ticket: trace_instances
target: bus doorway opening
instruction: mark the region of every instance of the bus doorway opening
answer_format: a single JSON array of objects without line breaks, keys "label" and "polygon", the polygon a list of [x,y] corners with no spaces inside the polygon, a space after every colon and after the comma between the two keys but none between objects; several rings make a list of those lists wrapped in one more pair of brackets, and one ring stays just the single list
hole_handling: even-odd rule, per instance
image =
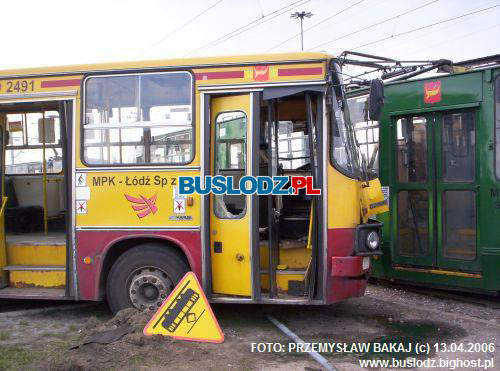
[{"label": "bus doorway opening", "polygon": [[0,255],[5,260],[0,281],[1,297],[41,297],[51,299],[60,299],[67,296],[67,238],[69,214],[68,191],[67,146],[67,117],[71,114],[69,101],[49,101],[44,102],[5,104],[0,105],[2,176],[3,199],[1,212]]}]

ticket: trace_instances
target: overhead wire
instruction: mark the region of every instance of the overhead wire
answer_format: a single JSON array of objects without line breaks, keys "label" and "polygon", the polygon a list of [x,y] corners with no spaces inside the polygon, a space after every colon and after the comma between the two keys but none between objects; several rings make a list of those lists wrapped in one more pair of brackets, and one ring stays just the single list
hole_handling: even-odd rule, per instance
[{"label": "overhead wire", "polygon": [[353,50],[357,49],[371,45],[393,38],[405,35],[411,33],[415,32],[431,27],[458,19],[463,18],[470,15],[480,13],[500,6],[500,5],[496,5],[489,7],[485,8],[472,12],[467,13],[440,21],[436,22],[423,26],[419,27],[383,38],[367,43],[349,49]]},{"label": "overhead wire", "polygon": [[[447,38],[448,34],[443,31],[452,27],[456,27],[458,24],[465,25],[465,22],[469,22],[474,21],[476,17],[482,16],[482,14],[471,15],[467,20],[456,20],[453,22],[447,23],[444,27],[440,27],[436,29],[426,33],[422,33],[412,39],[413,44],[417,40],[427,38],[430,34],[434,38],[438,35],[445,35]],[[407,41],[403,41],[396,43],[392,43],[377,49],[377,51],[380,55],[380,51],[392,49],[401,45],[405,45]],[[498,3],[498,0],[494,0],[496,1],[491,1],[484,3],[480,6],[476,6],[472,8],[465,10],[468,11],[472,11],[480,9],[483,7]],[[392,33],[394,35],[394,29]]]},{"label": "overhead wire", "polygon": [[[365,1],[366,0],[361,0],[345,8],[330,16],[315,24],[310,27],[303,30],[303,34],[310,30],[315,28],[320,25],[343,13],[361,3]],[[300,32],[288,38],[266,50],[265,52],[269,52],[273,50],[291,40],[301,35],[301,33]]]},{"label": "overhead wire", "polygon": [[344,35],[327,41],[317,45],[307,50],[312,50],[331,43],[345,38],[356,34],[366,30],[377,26],[390,21],[418,10],[433,4],[441,0],[434,0],[427,3],[409,10],[399,14],[375,23]]},{"label": "overhead wire", "polygon": [[[219,44],[250,30],[263,24],[285,13],[294,8],[306,4],[312,0],[298,0],[300,1],[295,1],[285,6],[275,10],[248,23],[232,31],[227,33],[212,41],[198,48],[187,53],[186,56],[192,55],[211,48]],[[271,18],[267,18],[271,16]]]},{"label": "overhead wire", "polygon": [[145,54],[157,46],[182,29],[193,22],[200,17],[215,7],[219,4],[225,0],[219,0],[213,4],[207,8],[206,8],[175,29],[167,34],[148,48],[144,51]]},{"label": "overhead wire", "polygon": [[262,17],[264,17],[264,12],[261,5],[260,0],[256,0],[260,11]]},{"label": "overhead wire", "polygon": [[409,53],[410,55],[418,53],[424,50],[432,49],[440,45],[468,37],[472,35],[486,31],[497,27],[500,26],[500,23],[497,23],[497,24],[471,32],[464,34],[452,39],[448,39],[446,40],[417,50],[411,51]]}]

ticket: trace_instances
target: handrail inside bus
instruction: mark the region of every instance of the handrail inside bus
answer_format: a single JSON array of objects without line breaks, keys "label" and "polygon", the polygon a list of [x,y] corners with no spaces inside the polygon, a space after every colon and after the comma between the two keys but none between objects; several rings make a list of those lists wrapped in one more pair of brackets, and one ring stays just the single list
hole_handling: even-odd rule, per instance
[{"label": "handrail inside bus", "polygon": [[0,216],[3,216],[5,211],[6,206],[8,199],[8,197],[4,196],[2,202],[2,204],[0,210]]}]

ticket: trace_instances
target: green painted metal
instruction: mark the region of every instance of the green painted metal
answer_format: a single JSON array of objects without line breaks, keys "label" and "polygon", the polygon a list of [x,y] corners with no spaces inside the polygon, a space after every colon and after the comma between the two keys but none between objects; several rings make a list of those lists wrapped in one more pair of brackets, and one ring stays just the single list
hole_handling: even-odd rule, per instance
[{"label": "green painted metal", "polygon": [[[379,165],[379,176],[382,186],[390,187],[390,211],[377,217],[383,224],[383,255],[372,261],[373,276],[428,285],[500,292],[500,182],[495,173],[495,81],[500,78],[500,68],[498,66],[469,72],[387,84],[385,88],[385,104],[380,122]],[[476,256],[468,260],[446,257],[443,251],[443,192],[454,190],[473,192],[475,196],[476,210]],[[449,113],[472,112],[475,122],[475,180],[466,182],[448,181],[443,180],[443,117]],[[402,190],[427,190],[429,197],[429,254],[419,259],[400,255],[397,246],[398,226],[397,193]],[[397,172],[396,125],[399,118],[423,115],[427,121],[427,153],[428,179],[421,183],[398,183]],[[434,103],[424,103],[424,87],[426,83],[440,81],[441,87],[441,99]],[[349,96],[367,95],[365,90],[350,91]],[[397,269],[397,267],[416,269],[412,271]],[[500,111],[496,117],[500,121]],[[469,276],[463,277],[463,272]]]}]

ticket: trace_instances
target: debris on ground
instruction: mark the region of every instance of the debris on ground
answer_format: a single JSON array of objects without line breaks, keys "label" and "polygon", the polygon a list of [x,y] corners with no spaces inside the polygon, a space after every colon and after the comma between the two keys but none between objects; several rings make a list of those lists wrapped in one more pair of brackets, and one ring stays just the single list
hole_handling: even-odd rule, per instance
[{"label": "debris on ground", "polygon": [[[305,354],[300,352],[256,351],[256,344],[282,344],[285,348],[290,340],[268,322],[264,314],[272,314],[306,342],[405,344],[426,342],[430,344],[455,344],[484,343],[499,344],[500,310],[494,305],[484,305],[413,293],[405,290],[370,284],[365,297],[352,299],[329,306],[249,306],[245,304],[217,304],[212,307],[226,338],[223,344],[183,341],[161,336],[144,336],[142,332],[152,315],[132,309],[123,310],[113,317],[105,305],[54,314],[40,313],[27,318],[0,317],[0,370],[36,369],[65,370],[160,370],[164,369],[187,370],[223,369],[279,371],[317,369],[318,365]],[[391,359],[409,355],[390,352],[347,353],[323,352],[323,356],[339,370],[360,370],[359,359]],[[127,333],[112,343],[102,344],[88,341],[97,334],[128,326]],[[495,363],[500,362],[499,352],[494,353],[463,353],[458,356],[463,360],[494,358]],[[445,351],[424,355],[410,355],[415,358],[426,357],[436,360],[450,356]]]},{"label": "debris on ground", "polygon": [[146,312],[142,312],[134,308],[128,308],[120,311],[111,319],[103,322],[94,316],[89,318],[83,326],[78,332],[78,336],[76,340],[69,349],[69,353],[70,359],[64,361],[64,368],[77,369],[89,369],[95,366],[101,367],[107,364],[112,365],[118,358],[127,356],[127,354],[133,354],[133,348],[140,346],[159,344],[164,347],[175,340],[168,337],[160,336],[156,336],[148,337],[143,335],[143,330],[153,314]]},{"label": "debris on ground", "polygon": [[145,345],[147,337],[143,336],[143,330],[146,325],[152,316],[150,312],[143,312],[133,308],[127,308],[120,311],[111,319],[105,322],[101,322],[95,317],[90,317],[81,330],[79,330],[79,337],[76,344],[69,349],[76,349],[82,346],[93,343],[100,344],[110,344],[118,341],[122,341],[136,345]]}]

